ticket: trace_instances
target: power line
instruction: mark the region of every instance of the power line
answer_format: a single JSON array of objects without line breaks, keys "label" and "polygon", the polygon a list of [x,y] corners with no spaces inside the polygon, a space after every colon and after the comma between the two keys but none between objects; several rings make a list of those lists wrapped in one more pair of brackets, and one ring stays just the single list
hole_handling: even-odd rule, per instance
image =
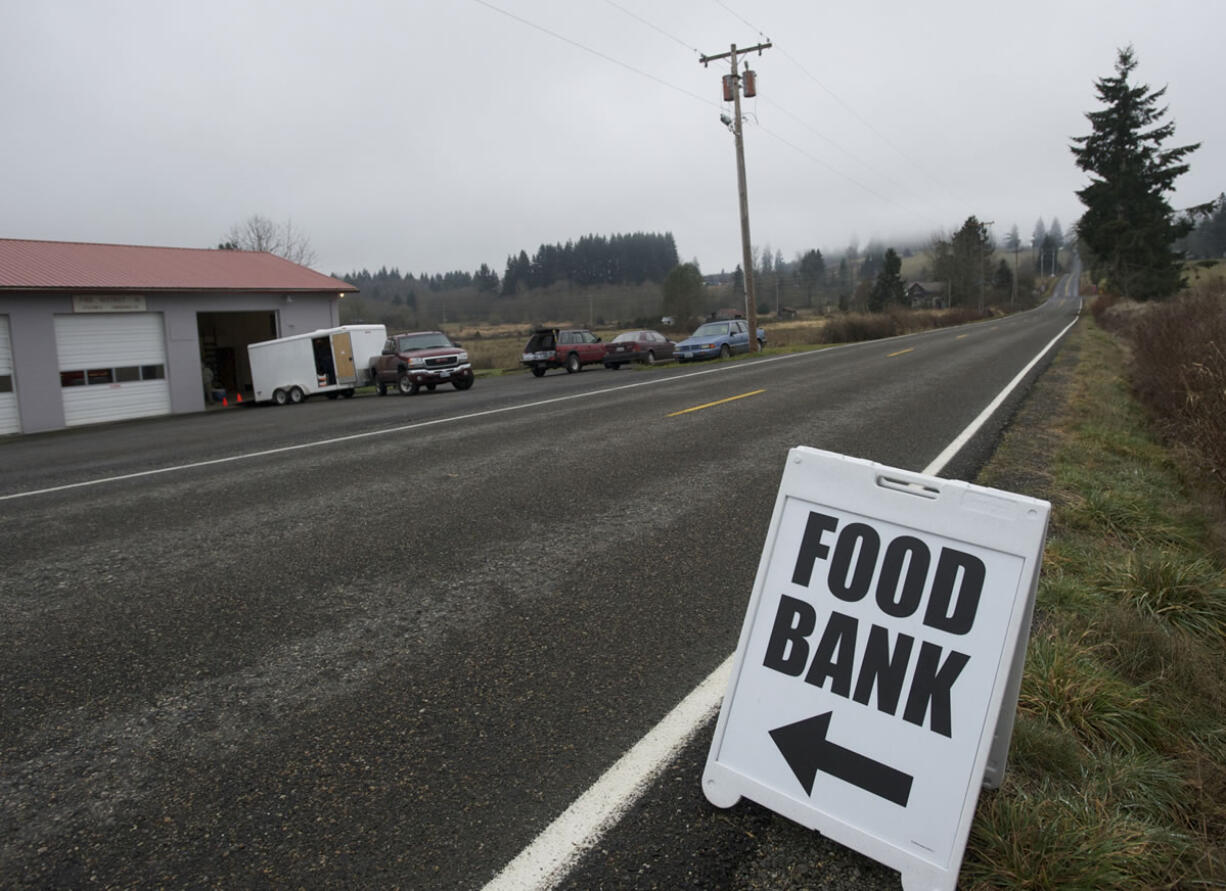
[{"label": "power line", "polygon": [[[722,110],[723,106],[685,88],[678,86],[546,27],[495,5],[485,0],[473,0],[478,4],[578,49],[588,53],[716,109]],[[903,206],[775,133],[759,124],[759,129],[770,137],[787,146],[797,153],[867,193],[897,208],[924,218],[934,225],[940,226],[925,215]],[[688,49],[697,50],[640,16],[624,8],[612,0],[605,0],[611,5],[648,27],[668,37]],[[758,33],[762,32],[735,13],[720,0],[713,1]],[[823,139],[853,157],[852,153],[827,137],[817,134]],[[801,120],[776,103],[772,103],[775,107],[804,124]],[[878,172],[872,171],[875,175],[890,179]]]},{"label": "power line", "polygon": [[613,0],[604,0],[610,5],[627,15],[675,42],[696,54],[701,55],[701,51],[696,48],[686,43],[679,38],[623,6]]},{"label": "power line", "polygon": [[554,38],[595,56],[705,104],[720,108],[719,104],[711,101],[693,92],[666,81],[656,76],[556,32],[484,0],[474,0],[474,2]]},{"label": "power line", "polygon": [[[800,71],[840,105],[858,121],[902,158],[926,176],[952,198],[954,197],[948,186],[910,156],[865,118],[850,104],[843,99],[801,64],[795,57],[788,53],[786,47],[776,44],[775,45],[784,57],[797,67]],[[718,5],[747,26],[763,34],[761,30],[734,11],[722,0],[712,0]]]}]

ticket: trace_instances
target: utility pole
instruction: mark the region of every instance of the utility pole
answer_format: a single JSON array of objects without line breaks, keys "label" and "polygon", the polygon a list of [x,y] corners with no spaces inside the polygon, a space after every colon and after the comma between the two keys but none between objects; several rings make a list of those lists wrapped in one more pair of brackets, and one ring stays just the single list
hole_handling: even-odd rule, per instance
[{"label": "utility pole", "polygon": [[[756,294],[754,284],[752,251],[750,237],[748,204],[740,100],[743,82],[737,68],[738,50],[736,45],[732,44],[729,52],[711,56],[702,55],[699,60],[705,67],[712,61],[729,58],[731,65],[731,74],[725,77],[724,99],[732,98],[734,105],[734,119],[729,123],[724,116],[720,116],[733,132],[735,139],[743,259],[742,263],[746,293],[746,315],[749,332],[749,352],[756,352],[760,348],[756,338],[757,325]],[[770,41],[739,51],[744,54],[756,51],[760,54],[763,50],[772,46]],[[750,90],[747,95],[755,95],[752,77],[749,81]]]},{"label": "utility pole", "polygon": [[985,307],[985,301],[986,281],[987,275],[984,268],[986,261],[986,252],[984,246],[984,238],[988,232],[988,227],[994,225],[994,221],[982,221],[979,235],[980,275],[980,295],[979,308],[981,315]]}]

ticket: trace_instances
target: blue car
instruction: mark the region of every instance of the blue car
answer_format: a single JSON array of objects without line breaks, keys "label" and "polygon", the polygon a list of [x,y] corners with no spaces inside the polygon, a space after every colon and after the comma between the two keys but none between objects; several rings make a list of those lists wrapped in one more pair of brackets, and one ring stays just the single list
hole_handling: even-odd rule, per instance
[{"label": "blue car", "polygon": [[[708,322],[703,324],[688,338],[675,345],[675,357],[679,363],[694,359],[727,358],[736,353],[748,352],[750,348],[748,324],[743,318],[724,321]],[[757,339],[761,347],[765,345],[766,336],[763,328],[757,328]]]}]

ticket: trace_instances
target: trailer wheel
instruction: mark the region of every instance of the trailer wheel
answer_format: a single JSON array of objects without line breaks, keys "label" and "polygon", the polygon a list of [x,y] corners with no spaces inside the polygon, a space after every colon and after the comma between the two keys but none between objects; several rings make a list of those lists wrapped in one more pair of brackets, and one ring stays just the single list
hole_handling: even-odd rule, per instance
[{"label": "trailer wheel", "polygon": [[292,404],[296,405],[301,403],[304,401],[305,397],[304,391],[298,386],[292,386],[288,392],[288,401]]},{"label": "trailer wheel", "polygon": [[397,380],[397,385],[400,393],[404,395],[416,395],[419,385],[414,381],[408,373],[402,373]]},{"label": "trailer wheel", "polygon": [[340,396],[347,399],[355,396],[355,390],[351,388],[340,391]]},{"label": "trailer wheel", "polygon": [[457,378],[452,381],[453,387],[457,390],[463,391],[471,388],[474,382],[474,378],[470,376]]},{"label": "trailer wheel", "polygon": [[285,390],[277,387],[272,394],[272,400],[274,404],[279,406],[287,404],[288,398]]},{"label": "trailer wheel", "polygon": [[435,392],[437,384],[432,382],[426,384],[426,387],[429,392]]},{"label": "trailer wheel", "polygon": [[546,372],[546,368],[542,366],[538,365],[534,365],[531,370],[533,375],[538,378],[543,376]]},{"label": "trailer wheel", "polygon": [[327,398],[331,400],[335,400],[339,398],[339,391],[332,391],[325,394]]}]

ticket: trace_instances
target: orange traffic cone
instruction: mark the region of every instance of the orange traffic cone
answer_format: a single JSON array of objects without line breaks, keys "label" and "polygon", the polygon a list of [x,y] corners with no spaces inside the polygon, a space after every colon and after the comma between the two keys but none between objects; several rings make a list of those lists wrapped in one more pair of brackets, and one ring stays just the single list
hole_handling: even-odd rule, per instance
[{"label": "orange traffic cone", "polygon": [[223,407],[228,407],[228,398],[224,395],[223,398],[222,403]]},{"label": "orange traffic cone", "polygon": [[237,401],[237,403],[242,403],[243,401],[241,393],[238,393],[236,397]]}]

